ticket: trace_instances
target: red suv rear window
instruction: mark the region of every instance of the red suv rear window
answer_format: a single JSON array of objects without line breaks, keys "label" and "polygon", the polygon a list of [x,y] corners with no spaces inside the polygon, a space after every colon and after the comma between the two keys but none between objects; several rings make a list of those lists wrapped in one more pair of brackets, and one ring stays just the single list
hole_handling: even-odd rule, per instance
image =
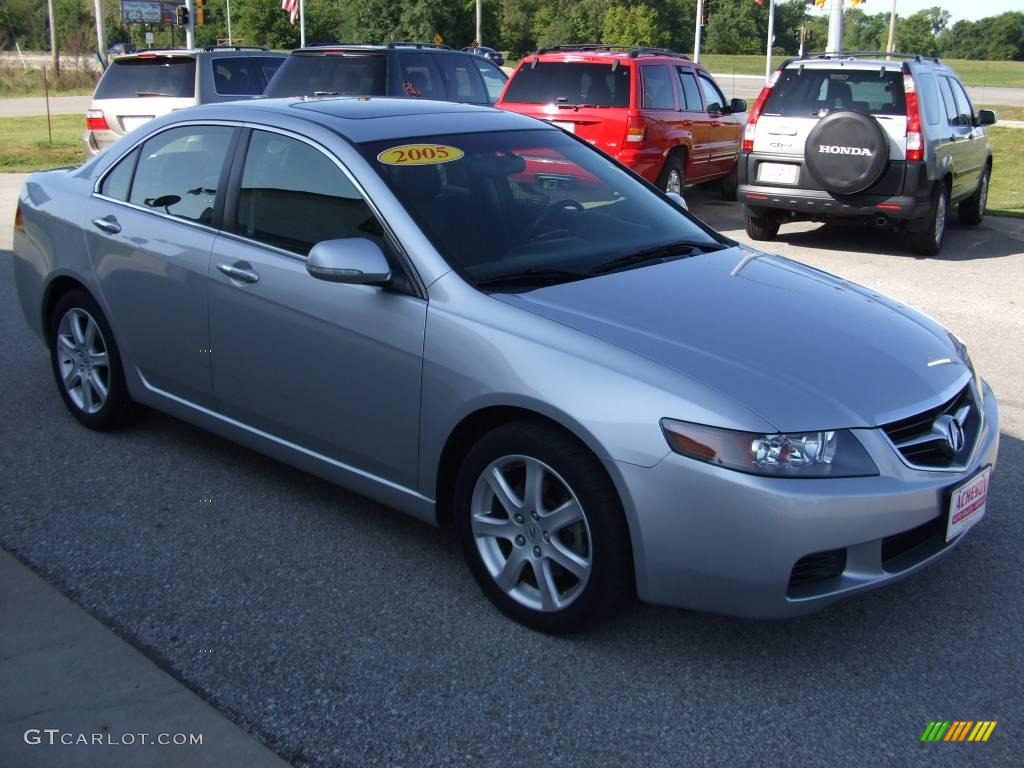
[{"label": "red suv rear window", "polygon": [[611,63],[553,62],[540,62],[533,66],[525,64],[515,73],[507,87],[502,102],[513,103],[524,103],[582,105],[598,107],[629,107],[629,102],[631,66],[621,64],[613,69]]}]

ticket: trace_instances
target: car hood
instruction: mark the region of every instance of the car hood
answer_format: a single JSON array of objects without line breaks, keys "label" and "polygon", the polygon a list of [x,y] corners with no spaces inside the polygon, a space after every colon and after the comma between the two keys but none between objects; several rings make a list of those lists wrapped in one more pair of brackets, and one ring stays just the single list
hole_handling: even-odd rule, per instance
[{"label": "car hood", "polygon": [[954,393],[971,376],[941,325],[897,302],[865,288],[785,258],[742,247],[734,248],[520,293],[493,295],[496,299],[612,343],[731,397],[782,431],[877,426],[931,407]]}]

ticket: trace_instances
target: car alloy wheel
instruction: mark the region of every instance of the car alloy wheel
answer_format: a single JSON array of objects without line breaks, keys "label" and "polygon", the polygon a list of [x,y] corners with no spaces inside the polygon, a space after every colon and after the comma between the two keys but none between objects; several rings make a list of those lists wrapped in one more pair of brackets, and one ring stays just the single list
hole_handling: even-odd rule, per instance
[{"label": "car alloy wheel", "polygon": [[492,461],[479,476],[473,491],[471,503],[471,526],[477,549],[484,566],[499,589],[510,598],[530,610],[549,612],[561,610],[572,604],[585,589],[591,573],[592,557],[590,530],[585,510],[569,484],[552,468],[538,459],[521,455],[507,455]]},{"label": "car alloy wheel", "polygon": [[78,409],[87,414],[96,414],[102,409],[108,398],[110,387],[110,365],[106,342],[98,323],[87,311],[78,306],[65,312],[58,325],[56,354],[60,382],[69,399]]},{"label": "car alloy wheel", "polygon": [[943,240],[946,223],[947,212],[946,193],[940,193],[936,202],[934,229],[933,235],[936,248],[941,247]]},{"label": "car alloy wheel", "polygon": [[682,194],[683,186],[682,177],[678,170],[673,168],[669,172],[666,183],[666,192],[678,194]]}]

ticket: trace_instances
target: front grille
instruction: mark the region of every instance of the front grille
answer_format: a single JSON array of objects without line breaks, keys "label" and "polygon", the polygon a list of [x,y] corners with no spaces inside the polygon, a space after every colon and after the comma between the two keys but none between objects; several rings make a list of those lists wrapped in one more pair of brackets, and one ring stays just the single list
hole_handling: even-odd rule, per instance
[{"label": "front grille", "polygon": [[883,539],[881,555],[883,569],[892,572],[903,570],[933,554],[945,546],[946,517],[941,515],[926,523],[909,530]]},{"label": "front grille", "polygon": [[[883,425],[882,429],[908,464],[917,467],[941,469],[962,467],[967,463],[981,431],[981,409],[975,397],[973,388],[968,384],[950,400],[936,407],[902,420]],[[952,452],[945,432],[935,420],[944,415],[956,417],[961,425],[963,433],[963,444],[958,451]]]},{"label": "front grille", "polygon": [[847,556],[847,550],[843,548],[810,554],[800,559],[793,567],[790,578],[788,592],[791,596],[810,585],[831,579],[838,578],[846,568]]}]

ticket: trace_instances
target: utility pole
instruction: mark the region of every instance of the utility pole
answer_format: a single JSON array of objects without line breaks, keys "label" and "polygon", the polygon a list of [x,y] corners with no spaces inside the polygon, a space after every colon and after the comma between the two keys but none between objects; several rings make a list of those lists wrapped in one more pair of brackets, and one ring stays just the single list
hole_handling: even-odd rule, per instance
[{"label": "utility pole", "polygon": [[476,10],[476,35],[475,40],[478,47],[483,45],[482,30],[482,0],[476,0],[475,6]]},{"label": "utility pole", "polygon": [[187,9],[187,22],[185,26],[185,47],[191,50],[194,46],[194,33],[195,11],[193,0],[185,0],[185,4]]},{"label": "utility pole", "polygon": [[227,13],[226,11],[227,29],[228,45],[231,46],[232,44],[232,38],[231,15],[231,4],[230,0],[227,0]]},{"label": "utility pole", "polygon": [[767,38],[766,51],[766,63],[765,78],[766,84],[770,81],[772,65],[772,50],[774,39],[775,0],[770,0],[769,7],[769,14]]},{"label": "utility pole", "polygon": [[829,21],[828,40],[826,48],[827,53],[840,53],[842,48],[843,28],[843,0],[832,0],[831,12]]},{"label": "utility pole", "polygon": [[103,0],[94,0],[94,8],[96,25],[97,43],[97,53],[101,60],[105,66],[106,60],[106,51],[107,49],[105,37],[105,22],[104,15]]},{"label": "utility pole", "polygon": [[52,64],[55,75],[59,76],[60,70],[60,65],[56,19],[54,4],[54,0],[48,0],[48,8],[50,31],[50,37]]},{"label": "utility pole", "polygon": [[700,54],[702,31],[704,11],[704,0],[697,0],[696,24],[693,61],[699,63],[700,59]]},{"label": "utility pole", "polygon": [[892,0],[892,5],[889,25],[888,38],[886,50],[887,54],[891,54],[895,52],[895,29],[897,17],[896,7],[897,3],[897,0]]}]

